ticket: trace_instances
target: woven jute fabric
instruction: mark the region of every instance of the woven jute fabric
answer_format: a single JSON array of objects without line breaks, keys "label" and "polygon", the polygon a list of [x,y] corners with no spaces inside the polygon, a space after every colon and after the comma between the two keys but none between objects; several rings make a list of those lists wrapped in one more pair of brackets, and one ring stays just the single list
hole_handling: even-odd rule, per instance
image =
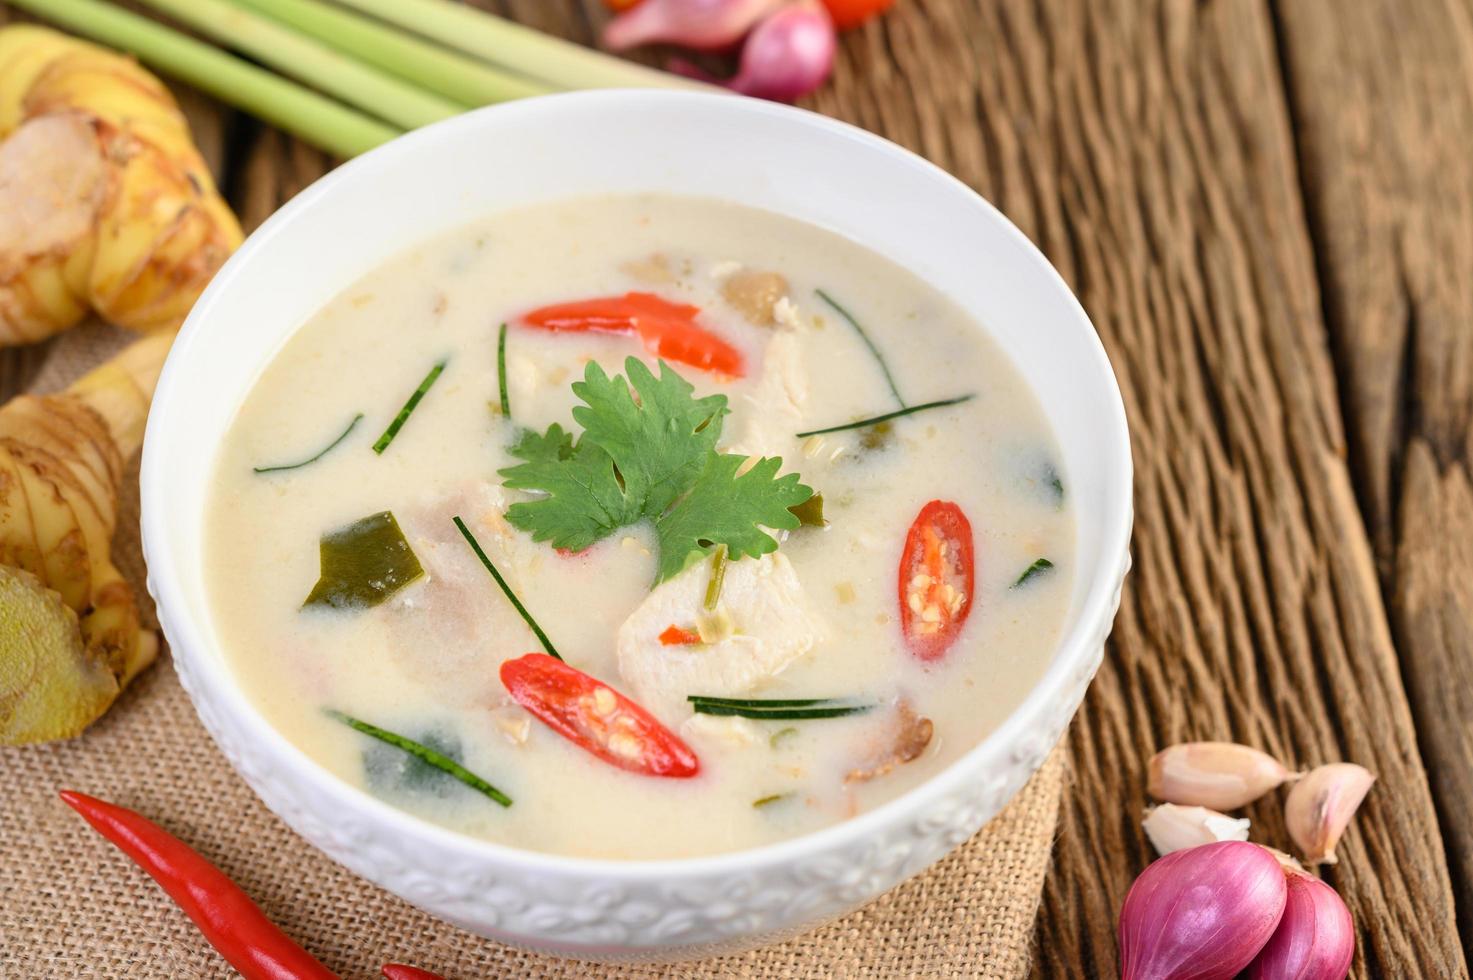
[{"label": "woven jute fabric", "polygon": [[[0,979],[21,980],[77,977],[188,980],[234,975],[155,884],[57,799],[57,789],[72,787],[142,811],[198,849],[239,882],[284,929],[345,978],[373,978],[384,961],[410,962],[458,980],[473,978],[733,977],[786,978],[1020,977],[1026,974],[1043,880],[1049,864],[1065,767],[1058,751],[1000,817],[937,866],[854,914],[785,944],[726,958],[661,966],[595,965],[531,954],[459,931],[356,877],[309,846],[266,809],[229,767],[201,726],[165,654],[86,735],[65,743],[0,750],[0,850],[4,863],[0,894]],[[118,332],[90,326],[56,342],[33,389],[58,388],[118,347]],[[142,594],[135,460],[125,488],[116,552],[120,565]]]}]

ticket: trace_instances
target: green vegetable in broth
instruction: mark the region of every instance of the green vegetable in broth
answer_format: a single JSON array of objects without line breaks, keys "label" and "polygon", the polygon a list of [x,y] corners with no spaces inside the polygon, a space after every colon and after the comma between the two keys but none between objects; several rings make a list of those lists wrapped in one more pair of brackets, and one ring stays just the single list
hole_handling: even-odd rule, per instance
[{"label": "green vegetable in broth", "polygon": [[413,740],[336,710],[325,709],[326,714],[361,733],[394,747],[412,756],[429,767],[439,770],[481,793],[504,807],[512,806],[512,799],[484,779],[464,767],[457,761],[431,746]]},{"label": "green vegetable in broth", "polygon": [[725,545],[718,545],[713,552],[711,562],[711,575],[709,579],[704,599],[704,608],[708,611],[715,611],[718,605],[724,581],[727,562],[727,550]]},{"label": "green vegetable in broth", "polygon": [[320,577],[304,603],[304,607],[326,607],[339,610],[368,608],[377,605],[423,575],[423,570],[391,512],[382,511],[325,534],[320,539]]},{"label": "green vegetable in broth", "polygon": [[726,545],[729,558],[756,557],[776,550],[778,544],[764,529],[797,529],[800,519],[788,510],[814,495],[796,474],[778,475],[782,458],[763,458],[744,470],[749,458],[715,451],[728,403],[722,394],[696,398],[693,387],[662,361],[658,378],[640,359],[630,357],[625,366],[628,377],[609,377],[596,362],[589,362],[584,377],[572,390],[584,404],[573,408],[573,417],[585,430],[577,440],[555,423],[545,434],[525,433],[509,451],[523,463],[500,470],[508,488],[540,492],[542,498],[511,505],[506,517],[516,527],[563,550],[580,552],[623,526],[652,520],[659,544],[658,585],[719,545]]},{"label": "green vegetable in broth", "polygon": [[799,720],[832,718],[864,713],[874,709],[874,704],[857,702],[851,699],[820,698],[812,699],[736,699],[691,695],[687,699],[695,713],[719,716],[734,716],[762,720]]},{"label": "green vegetable in broth", "polygon": [[[401,795],[433,793],[443,788],[447,775],[443,768],[433,765],[414,753],[406,751],[397,744],[376,740],[365,747],[362,754],[367,782],[376,792]],[[412,740],[424,748],[457,764],[463,764],[462,744],[459,738],[440,729],[431,729],[418,733]]]},{"label": "green vegetable in broth", "polygon": [[460,516],[454,516],[453,522],[480,561],[490,574],[505,596],[539,640],[545,652],[557,660],[563,659],[545,633],[486,554]]},{"label": "green vegetable in broth", "polygon": [[824,501],[822,492],[815,492],[809,499],[788,509],[798,519],[801,526],[824,527],[829,523],[824,516]]},{"label": "green vegetable in broth", "polygon": [[753,808],[761,809],[786,800],[792,798],[794,794],[790,792],[775,794],[762,797],[752,802]]},{"label": "green vegetable in broth", "polygon": [[372,448],[376,454],[382,454],[392,442],[426,394],[446,367],[447,361],[441,360],[433,366],[384,432],[374,444]]},{"label": "green vegetable in broth", "polygon": [[1047,558],[1039,558],[1032,563],[1018,578],[1013,584],[1013,589],[1022,586],[1032,579],[1049,571],[1054,568],[1054,564]]},{"label": "green vegetable in broth", "polygon": [[511,413],[507,381],[506,360],[506,345],[508,329],[508,325],[503,322],[500,327],[499,331],[497,357],[497,368],[501,414],[510,421]]},{"label": "green vegetable in broth", "polygon": [[909,406],[889,413],[823,428],[796,433],[796,437],[801,438],[880,425],[894,419],[929,410],[965,403],[976,397],[973,393],[966,395]]},{"label": "green vegetable in broth", "polygon": [[262,467],[253,467],[253,472],[260,474],[288,471],[301,468],[315,462],[325,456],[340,444],[349,436],[364,417],[363,413],[357,413],[343,431],[331,443],[311,457],[295,463]]},{"label": "green vegetable in broth", "polygon": [[886,382],[898,405],[902,408],[906,407],[906,403],[899,391],[887,364],[883,356],[861,325],[848,309],[840,304],[821,288],[815,291],[819,298],[834,310],[848,323],[871,353],[884,376]]}]

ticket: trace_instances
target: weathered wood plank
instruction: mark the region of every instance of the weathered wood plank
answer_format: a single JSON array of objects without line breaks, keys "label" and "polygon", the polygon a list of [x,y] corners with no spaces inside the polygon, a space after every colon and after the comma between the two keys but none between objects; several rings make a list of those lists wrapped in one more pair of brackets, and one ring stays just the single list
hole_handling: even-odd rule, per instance
[{"label": "weathered wood plank", "polygon": [[1473,276],[1473,167],[1473,10],[1458,0],[1372,0],[1350,5],[1322,0],[1279,0],[1279,22],[1311,226],[1320,257],[1325,306],[1342,381],[1352,460],[1391,604],[1397,643],[1451,865],[1463,942],[1473,944],[1473,639]]},{"label": "weathered wood plank", "polygon": [[[943,89],[959,76],[978,78],[978,130],[990,171],[982,185],[1039,240],[1075,283],[1101,330],[1125,387],[1138,464],[1136,567],[1107,663],[1072,733],[1076,788],[1068,800],[1042,935],[1039,970],[1055,977],[1110,971],[1114,959],[1113,918],[1133,875],[1149,857],[1138,827],[1145,757],[1164,743],[1196,736],[1253,742],[1302,765],[1348,757],[1366,763],[1383,777],[1344,847],[1344,861],[1331,877],[1355,912],[1361,932],[1360,974],[1462,975],[1447,873],[1371,558],[1345,463],[1334,374],[1326,343],[1270,18],[1262,3],[979,3],[956,32],[974,43],[969,60],[950,61],[945,47],[902,52],[905,12],[896,17],[889,45],[913,86]],[[1251,809],[1261,839],[1284,842],[1282,819],[1276,799]],[[936,5],[914,5],[915,16],[935,13]],[[966,129],[952,129],[951,144],[968,139]]]}]

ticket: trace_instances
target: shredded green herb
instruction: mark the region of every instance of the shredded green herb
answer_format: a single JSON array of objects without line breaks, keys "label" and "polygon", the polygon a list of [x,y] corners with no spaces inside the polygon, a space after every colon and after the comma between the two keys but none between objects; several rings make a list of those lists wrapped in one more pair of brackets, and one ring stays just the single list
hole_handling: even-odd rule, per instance
[{"label": "shredded green herb", "polygon": [[863,429],[860,435],[860,448],[869,451],[879,451],[887,448],[894,442],[895,430],[893,422],[887,421]]},{"label": "shredded green herb", "polygon": [[967,395],[910,406],[885,414],[829,427],[796,433],[798,438],[869,427],[895,419],[928,410],[960,404],[971,400],[976,396],[968,393]]},{"label": "shredded green herb", "polygon": [[391,512],[384,510],[322,535],[320,541],[320,574],[303,607],[323,606],[335,609],[360,609],[375,606],[423,575],[423,569]]},{"label": "shredded green herb", "polygon": [[499,330],[497,362],[499,393],[501,413],[506,419],[510,420],[511,414],[507,381],[506,358],[506,345],[508,329],[508,325],[503,322]]},{"label": "shredded green herb", "polygon": [[763,720],[798,720],[832,718],[863,713],[873,709],[876,705],[831,698],[805,699],[730,699],[692,695],[687,698],[696,713],[718,716],[732,716]]},{"label": "shredded green herb", "polygon": [[1011,587],[1016,588],[1022,586],[1036,576],[1043,574],[1054,568],[1054,564],[1048,558],[1038,558],[1018,577]]},{"label": "shredded green herb", "polygon": [[333,709],[324,709],[328,716],[364,734],[396,747],[429,765],[446,773],[504,807],[511,807],[512,799],[484,779],[448,757],[425,745]]},{"label": "shredded green herb", "polygon": [[417,388],[411,395],[389,426],[373,445],[373,452],[381,455],[395,438],[417,406],[446,367],[447,361],[441,360],[433,366]]},{"label": "shredded green herb", "polygon": [[317,461],[334,449],[348,437],[360,421],[365,417],[363,413],[357,413],[343,431],[324,448],[311,457],[296,463],[261,467],[253,467],[253,472],[257,474],[264,474],[294,470],[308,465]]},{"label": "shredded green herb", "polygon": [[808,500],[789,508],[790,513],[798,518],[801,526],[825,527],[828,523],[824,517],[824,504],[822,492],[815,492]]},{"label": "shredded green herb", "polygon": [[454,516],[453,522],[481,562],[491,575],[506,597],[537,637],[543,648],[549,655],[559,660],[563,659],[548,637],[516,595],[509,585],[483,550],[470,530],[459,516]]},{"label": "shredded green herb", "polygon": [[753,801],[752,807],[760,809],[787,799],[791,798],[794,794],[790,792],[785,792],[766,796]]},{"label": "shredded green herb", "polygon": [[769,737],[769,743],[771,748],[776,749],[780,747],[784,742],[799,734],[799,730],[795,727],[790,726],[779,730]]},{"label": "shredded green herb", "polygon": [[816,293],[821,300],[837,312],[853,329],[871,353],[882,372],[887,384],[899,406],[905,408],[907,404],[900,394],[885,359],[856,318],[843,306],[822,289],[817,289]]},{"label": "shredded green herb", "polygon": [[1065,490],[1060,476],[1052,464],[1044,464],[1044,478],[1046,485],[1052,489],[1057,505],[1062,508],[1065,496]]},{"label": "shredded green herb", "polygon": [[717,609],[726,571],[727,557],[727,549],[725,544],[715,546],[711,561],[711,574],[705,595],[704,606],[706,610],[713,611]]}]

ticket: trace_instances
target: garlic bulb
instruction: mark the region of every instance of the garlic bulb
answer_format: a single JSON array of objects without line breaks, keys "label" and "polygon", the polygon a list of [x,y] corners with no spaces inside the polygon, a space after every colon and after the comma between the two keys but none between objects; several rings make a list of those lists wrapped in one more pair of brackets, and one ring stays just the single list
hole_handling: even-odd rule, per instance
[{"label": "garlic bulb", "polygon": [[1286,823],[1291,838],[1309,863],[1336,863],[1335,849],[1345,829],[1376,777],[1363,767],[1348,763],[1336,763],[1318,767],[1308,773],[1291,789],[1285,804]]},{"label": "garlic bulb", "polygon": [[1248,839],[1250,823],[1249,819],[1237,819],[1203,807],[1166,803],[1148,810],[1143,821],[1143,827],[1154,848],[1162,856],[1184,849],[1214,842],[1231,840],[1244,841]]},{"label": "garlic bulb", "polygon": [[1152,796],[1170,803],[1224,810],[1237,808],[1255,800],[1281,784],[1298,776],[1269,755],[1247,746],[1225,742],[1193,742],[1174,745],[1160,752],[1150,760],[1148,768],[1148,790]]}]

